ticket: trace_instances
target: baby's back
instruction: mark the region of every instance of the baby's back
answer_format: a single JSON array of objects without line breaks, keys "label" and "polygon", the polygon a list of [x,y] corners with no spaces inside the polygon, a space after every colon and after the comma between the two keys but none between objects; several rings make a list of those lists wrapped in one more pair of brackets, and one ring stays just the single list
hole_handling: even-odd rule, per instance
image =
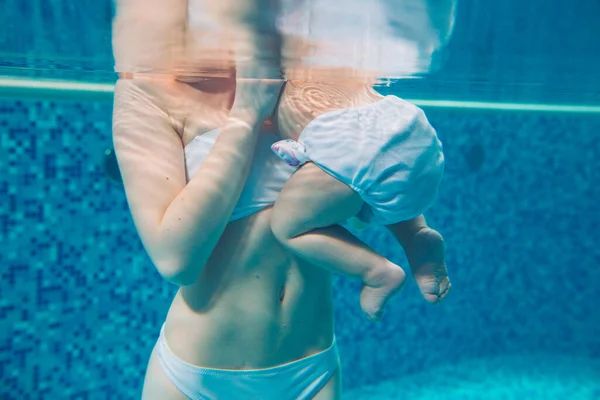
[{"label": "baby's back", "polygon": [[370,85],[353,83],[345,83],[341,81],[337,83],[318,83],[295,81],[290,81],[285,86],[277,111],[276,118],[280,134],[283,138],[297,140],[304,129],[313,119],[327,112],[374,103],[385,97],[373,90]]}]

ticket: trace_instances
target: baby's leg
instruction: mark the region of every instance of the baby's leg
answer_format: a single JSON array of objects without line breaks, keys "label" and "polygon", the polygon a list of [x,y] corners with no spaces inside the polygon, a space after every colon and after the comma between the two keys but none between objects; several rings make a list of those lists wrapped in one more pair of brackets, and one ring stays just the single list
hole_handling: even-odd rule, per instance
[{"label": "baby's leg", "polygon": [[278,240],[298,256],[315,265],[324,267],[332,271],[361,279],[364,285],[361,294],[361,307],[370,319],[379,320],[387,300],[400,289],[405,279],[405,273],[400,267],[375,252],[338,224],[357,214],[363,204],[361,197],[346,185],[325,172],[311,162],[301,167],[289,180],[279,196],[274,206],[271,219],[271,227]]},{"label": "baby's leg", "polygon": [[435,304],[439,302],[446,296],[449,291],[451,286],[445,262],[444,247],[443,237],[436,231],[428,227],[422,215],[411,220],[388,226],[388,228],[394,235],[403,247],[405,251],[414,277],[423,295],[428,302]]}]

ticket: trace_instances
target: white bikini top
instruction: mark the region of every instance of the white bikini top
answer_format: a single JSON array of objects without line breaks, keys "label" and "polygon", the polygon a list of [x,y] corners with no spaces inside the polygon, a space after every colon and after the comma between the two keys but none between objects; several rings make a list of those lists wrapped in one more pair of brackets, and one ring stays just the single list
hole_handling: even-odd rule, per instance
[{"label": "white bikini top", "polygon": [[[259,137],[250,171],[244,188],[231,216],[230,221],[237,220],[253,214],[273,204],[284,186],[296,169],[290,166],[278,157],[271,149],[271,145],[282,138],[276,135],[262,132]],[[186,169],[186,177],[188,181],[193,177],[212,149],[220,130],[216,129],[195,137],[184,149]]]}]

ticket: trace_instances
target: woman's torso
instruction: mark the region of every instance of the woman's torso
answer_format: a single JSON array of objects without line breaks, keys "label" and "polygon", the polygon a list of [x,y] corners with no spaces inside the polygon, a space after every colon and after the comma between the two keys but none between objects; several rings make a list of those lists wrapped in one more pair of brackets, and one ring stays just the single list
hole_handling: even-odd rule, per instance
[{"label": "woman's torso", "polygon": [[167,316],[165,330],[170,348],[180,357],[192,364],[216,368],[248,369],[270,367],[309,355],[327,348],[333,340],[333,311],[331,289],[331,275],[324,270],[302,263],[277,243],[270,230],[270,209],[266,209],[251,216],[229,224],[199,278],[196,284],[180,289],[174,299]]},{"label": "woman's torso", "polygon": [[[327,348],[333,340],[333,312],[330,272],[303,262],[282,247],[272,235],[269,221],[271,210],[267,208],[259,212],[229,224],[196,283],[179,290],[173,301],[166,318],[165,332],[170,347],[174,353],[189,363],[208,367],[241,369],[269,367],[303,357]],[[166,114],[185,146],[198,136],[223,126],[233,99],[235,79],[203,80],[192,83],[161,77],[133,78]],[[322,103],[329,106],[352,106],[360,99],[374,99],[372,92],[364,87],[359,90],[320,85],[317,89],[313,84],[296,82],[285,89],[276,113],[281,126],[303,127],[316,115],[327,110],[314,104],[298,108],[298,95],[305,88],[336,93],[341,99]],[[281,136],[293,136],[294,132],[284,132]],[[287,97],[293,95],[297,98],[292,100]]]},{"label": "woman's torso", "polygon": [[[331,289],[331,276],[328,272],[300,261],[278,244],[271,232],[269,220],[271,210],[267,208],[257,213],[229,224],[196,283],[179,290],[173,301],[166,318],[165,332],[170,347],[176,355],[193,364],[217,368],[262,368],[284,363],[323,350],[331,344],[333,337],[333,311]],[[133,78],[137,85],[170,117],[170,122],[182,139],[182,146],[188,145],[196,136],[224,126],[233,97],[235,80],[205,80],[194,83],[186,83],[163,77]]]},{"label": "woman's torso", "polygon": [[[269,221],[271,210],[267,209],[229,224],[196,283],[178,291],[166,316],[165,332],[170,347],[177,356],[192,364],[216,368],[263,368],[291,361],[327,348],[333,340],[333,315],[331,273],[300,261],[279,245],[271,233]],[[165,111],[170,123],[181,137],[183,147],[197,136],[224,126],[234,95],[235,79],[193,79],[164,75],[167,70],[182,70],[180,62],[188,51],[198,55],[200,50],[192,46],[182,46],[181,22],[175,11],[183,2],[179,0],[155,14],[139,0],[130,0],[131,11],[145,9],[148,17],[136,20],[140,29],[133,29],[125,9],[115,27],[115,56],[119,73],[138,82],[141,90],[154,104]],[[281,137],[293,137],[316,116],[330,109],[355,105],[356,101],[374,96],[370,90],[322,85],[306,84],[295,82],[286,87],[274,119],[278,122]],[[226,63],[215,70],[220,77],[230,66]],[[148,20],[160,23],[158,27],[147,25]],[[172,17],[164,16],[168,11],[173,11]],[[194,69],[186,62],[186,71]],[[148,28],[153,37],[146,37]],[[157,75],[147,75],[148,69]]]}]

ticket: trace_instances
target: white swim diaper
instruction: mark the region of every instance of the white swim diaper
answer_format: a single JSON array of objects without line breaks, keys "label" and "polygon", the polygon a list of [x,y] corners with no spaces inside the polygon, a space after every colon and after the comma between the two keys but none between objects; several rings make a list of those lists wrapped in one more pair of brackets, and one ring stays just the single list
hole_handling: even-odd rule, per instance
[{"label": "white swim diaper", "polygon": [[356,191],[366,204],[356,216],[362,221],[370,224],[387,225],[411,219],[423,213],[434,202],[443,173],[444,159],[441,143],[422,110],[414,105],[395,96],[387,96],[383,99],[369,105],[328,112],[319,116],[309,123],[296,142],[292,140],[277,141],[272,147],[273,151],[289,164],[296,167],[310,161]]}]

